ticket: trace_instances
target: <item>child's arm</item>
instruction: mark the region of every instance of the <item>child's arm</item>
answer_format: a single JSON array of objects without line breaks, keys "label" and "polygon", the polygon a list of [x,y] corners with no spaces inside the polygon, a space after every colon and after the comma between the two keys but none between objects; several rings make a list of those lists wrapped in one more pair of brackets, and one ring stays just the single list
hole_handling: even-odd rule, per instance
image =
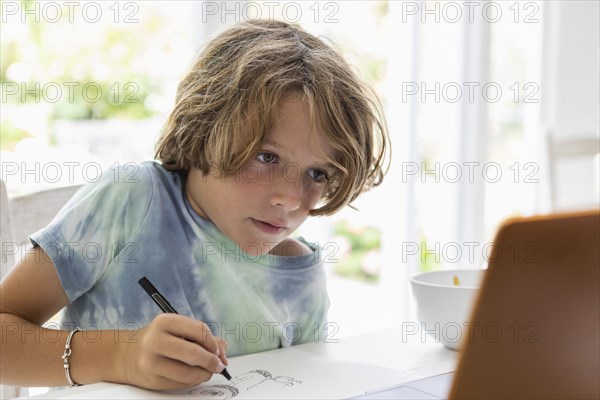
[{"label": "child's arm", "polygon": [[[71,378],[75,383],[86,384],[102,381],[125,383],[152,389],[187,387],[206,381],[227,363],[224,343],[213,338],[206,324],[181,315],[163,314],[156,317],[148,326],[136,331],[92,331],[75,333],[71,343],[72,353],[69,359]],[[54,266],[41,248],[37,247],[15,266],[0,284],[1,300],[0,304],[1,342],[1,383],[22,386],[63,386],[67,383],[62,357],[69,332],[46,329],[40,326],[69,302]],[[220,356],[216,356],[217,348]]]}]

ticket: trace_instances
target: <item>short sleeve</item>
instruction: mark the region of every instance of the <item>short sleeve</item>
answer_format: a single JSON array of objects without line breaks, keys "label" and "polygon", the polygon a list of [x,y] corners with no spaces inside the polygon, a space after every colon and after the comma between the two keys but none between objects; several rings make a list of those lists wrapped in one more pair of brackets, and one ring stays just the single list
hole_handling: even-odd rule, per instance
[{"label": "short sleeve", "polygon": [[153,179],[148,167],[143,164],[128,163],[117,168],[112,168],[103,173],[98,181],[84,185],[65,205],[48,226],[30,236],[32,243],[41,247],[55,265],[64,290],[71,302],[89,290],[103,275],[110,266],[113,259],[123,252],[129,251],[131,247],[137,245],[133,241],[149,210],[153,197]]}]

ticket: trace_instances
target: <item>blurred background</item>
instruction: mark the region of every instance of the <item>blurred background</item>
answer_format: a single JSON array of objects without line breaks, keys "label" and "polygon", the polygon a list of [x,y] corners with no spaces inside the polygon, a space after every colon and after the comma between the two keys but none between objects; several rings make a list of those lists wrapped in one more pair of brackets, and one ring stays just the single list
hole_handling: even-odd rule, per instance
[{"label": "blurred background", "polygon": [[332,305],[328,319],[339,327],[336,338],[394,326],[415,318],[408,284],[410,276],[426,270],[484,267],[498,225],[506,217],[599,206],[599,2],[591,1],[440,2],[436,1],[227,1],[161,1],[69,2],[3,1],[1,32],[1,151],[2,177],[12,198],[54,187],[92,182],[104,170],[118,164],[152,159],[154,143],[174,102],[176,86],[205,42],[238,20],[274,18],[294,23],[334,44],[382,98],[394,147],[390,172],[382,186],[362,196],[355,204],[332,217],[311,219],[298,233],[322,246]]}]

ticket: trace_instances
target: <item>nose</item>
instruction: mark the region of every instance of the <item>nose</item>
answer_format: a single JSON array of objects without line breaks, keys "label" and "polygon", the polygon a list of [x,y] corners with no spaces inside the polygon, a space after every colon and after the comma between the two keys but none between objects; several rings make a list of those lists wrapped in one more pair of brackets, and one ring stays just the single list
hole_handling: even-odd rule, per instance
[{"label": "nose", "polygon": [[272,206],[281,206],[287,211],[293,211],[298,209],[302,203],[304,196],[304,186],[301,178],[292,179],[285,177],[273,183],[270,201]]}]

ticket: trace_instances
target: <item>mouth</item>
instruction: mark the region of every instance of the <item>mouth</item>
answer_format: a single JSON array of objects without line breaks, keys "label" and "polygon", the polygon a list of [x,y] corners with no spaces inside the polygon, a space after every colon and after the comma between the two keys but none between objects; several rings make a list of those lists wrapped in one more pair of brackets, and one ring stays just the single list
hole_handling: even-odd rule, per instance
[{"label": "mouth", "polygon": [[274,221],[272,222],[263,221],[251,218],[252,223],[258,228],[262,231],[268,234],[279,234],[287,230],[287,226],[283,223]]}]

